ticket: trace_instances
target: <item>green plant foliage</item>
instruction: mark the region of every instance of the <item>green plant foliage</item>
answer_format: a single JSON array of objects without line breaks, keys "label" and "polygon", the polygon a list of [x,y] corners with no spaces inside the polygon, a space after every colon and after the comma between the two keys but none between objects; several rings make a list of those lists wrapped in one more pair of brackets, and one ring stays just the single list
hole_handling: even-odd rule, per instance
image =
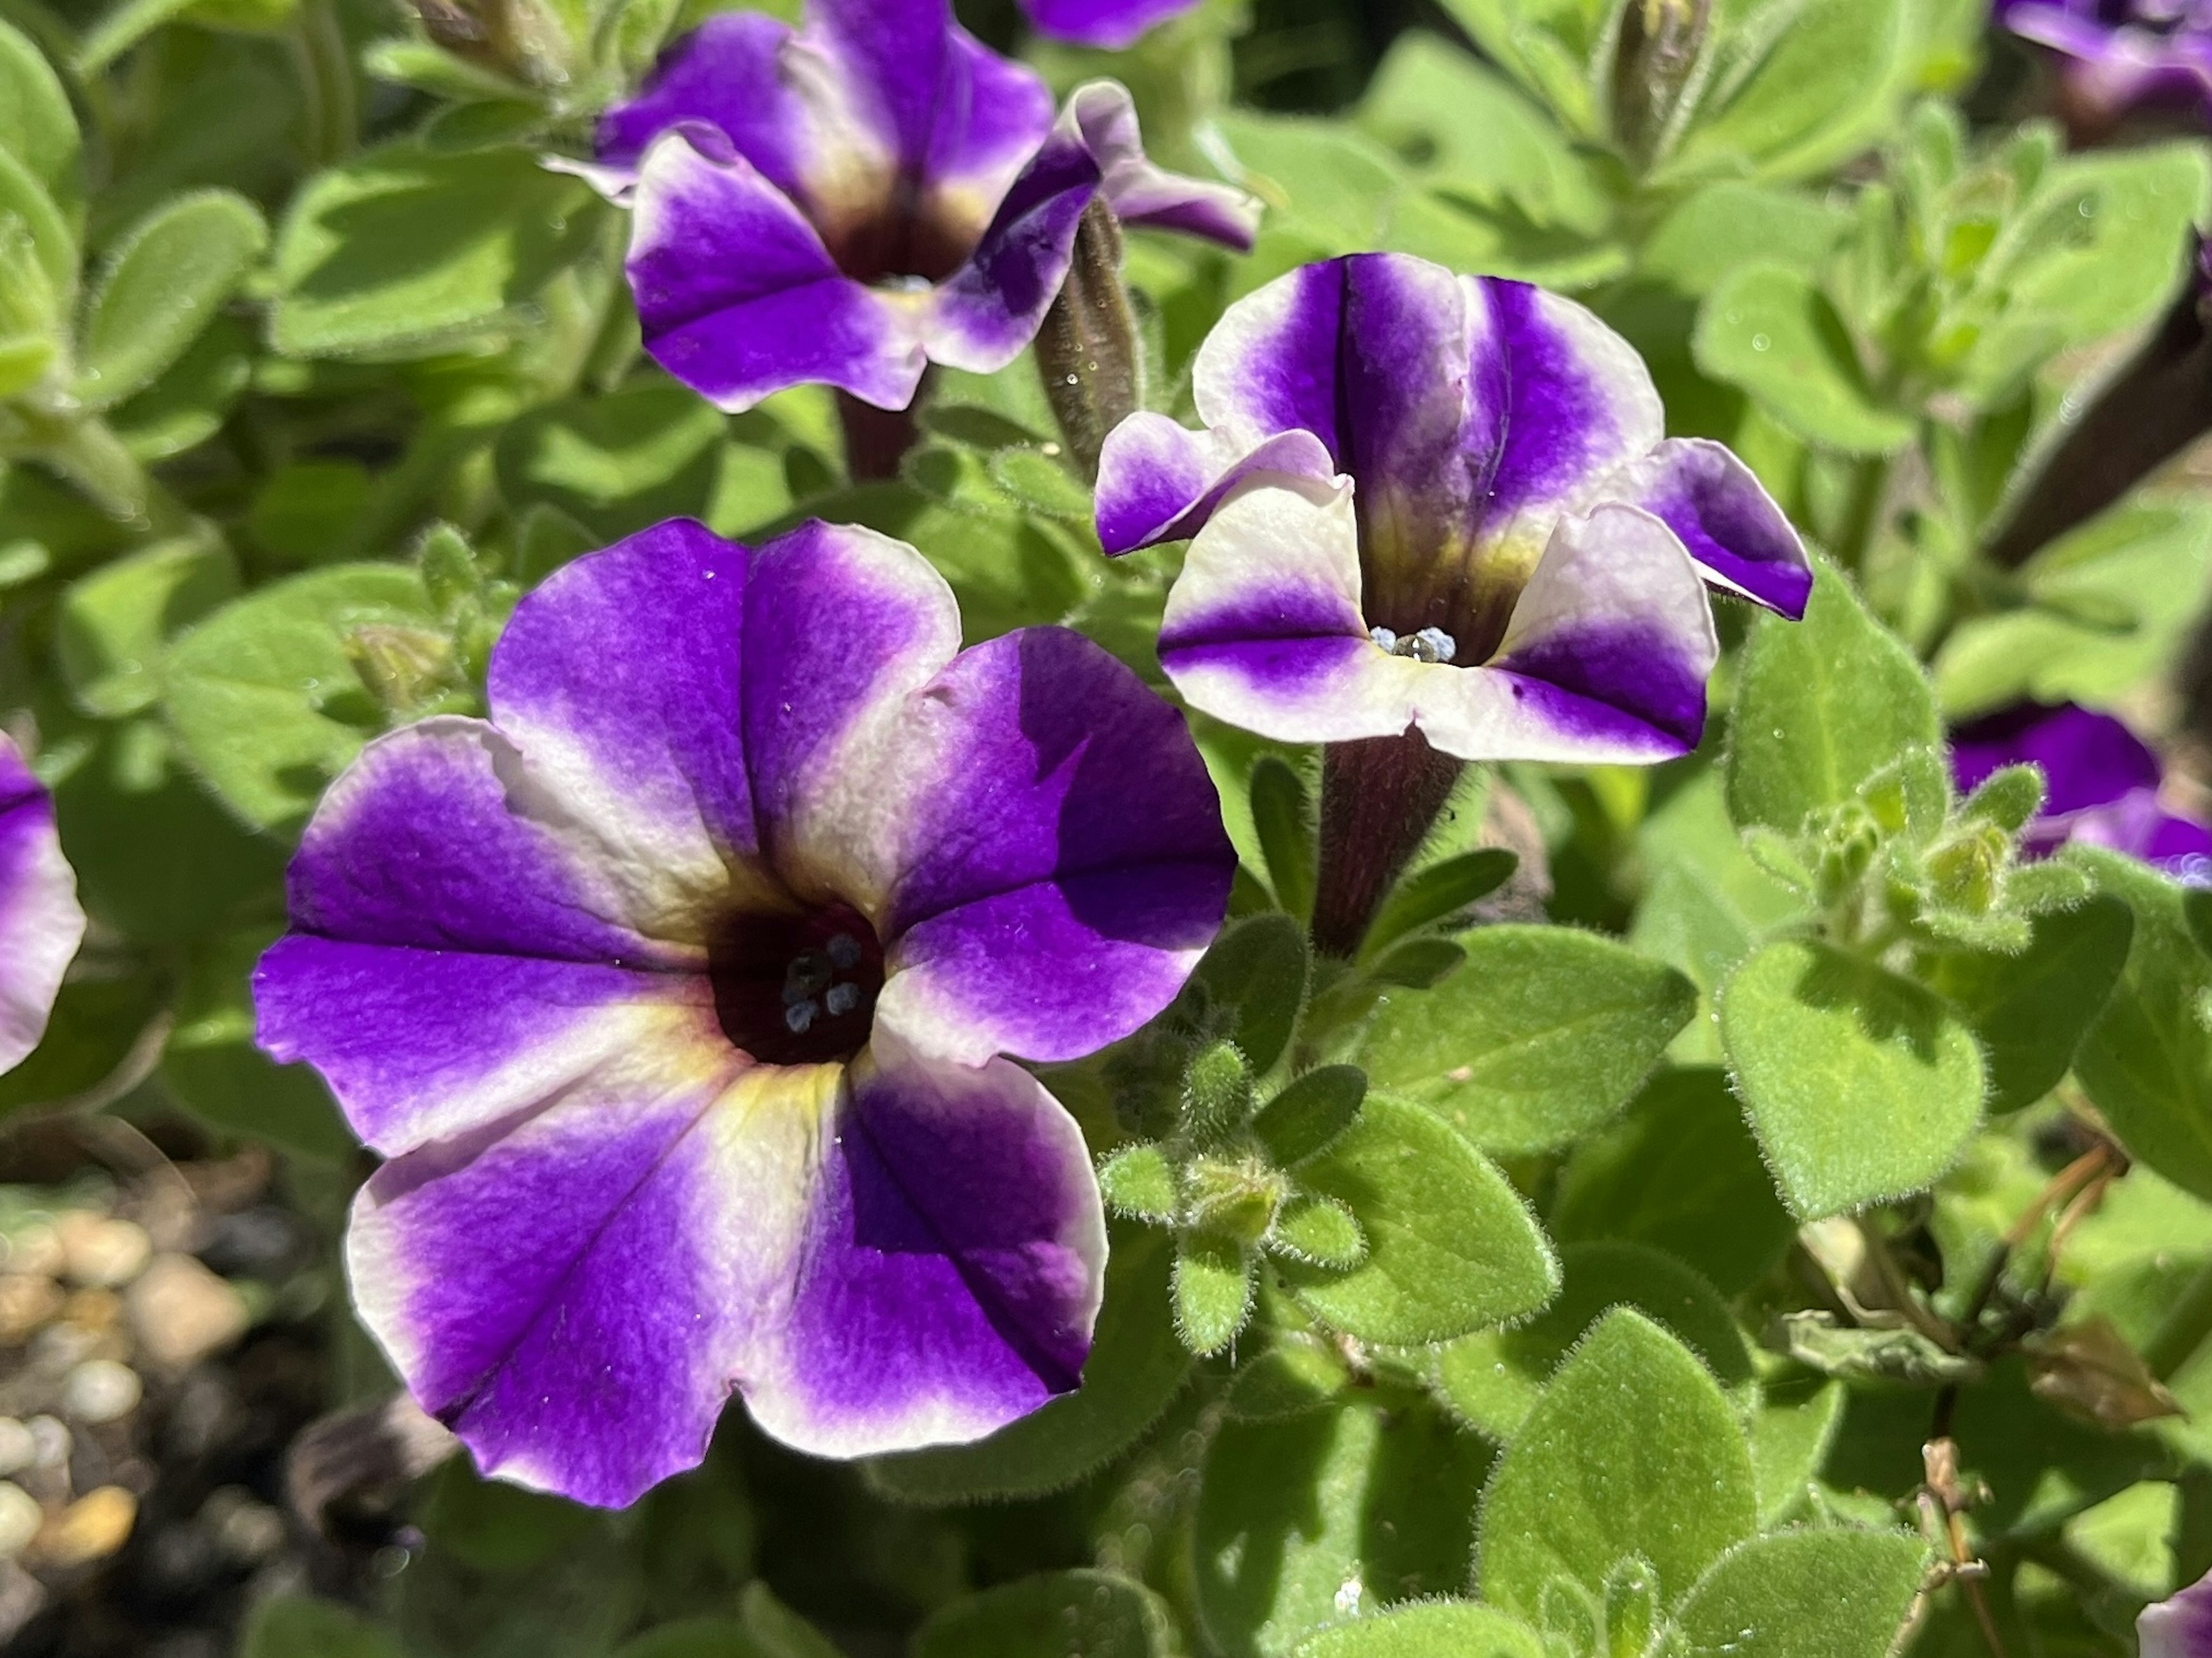
[{"label": "green plant foliage", "polygon": [[1837,1529],[1790,1533],[1757,1538],[1740,1545],[1714,1564],[1680,1611],[1677,1627],[1692,1650],[1727,1644],[1745,1653],[1791,1658],[1872,1658],[1886,1651],[1921,1584],[1926,1550],[1920,1540],[1905,1534]]},{"label": "green plant foliage", "polygon": [[1317,1633],[1295,1649],[1293,1658],[1540,1658],[1545,1649],[1540,1637],[1526,1625],[1492,1607],[1468,1602],[1433,1601],[1419,1603]]},{"label": "green plant foliage", "polygon": [[80,396],[89,407],[105,409],[140,392],[177,361],[236,288],[267,243],[267,228],[254,205],[232,192],[216,191],[179,197],[126,233],[108,253],[98,282],[88,297],[79,349]]},{"label": "green plant foliage", "polygon": [[915,1658],[1026,1658],[1048,1651],[1073,1651],[1103,1658],[1170,1658],[1175,1647],[1172,1624],[1164,1603],[1144,1586],[1101,1571],[1073,1571],[1030,1578],[957,1601],[936,1612],[915,1637]]}]

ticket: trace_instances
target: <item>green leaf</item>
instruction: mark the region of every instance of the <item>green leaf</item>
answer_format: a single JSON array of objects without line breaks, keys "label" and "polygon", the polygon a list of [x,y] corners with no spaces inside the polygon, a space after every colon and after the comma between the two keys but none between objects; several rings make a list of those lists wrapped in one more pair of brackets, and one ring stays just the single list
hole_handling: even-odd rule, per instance
[{"label": "green leaf", "polygon": [[1339,1406],[1269,1423],[1224,1423],[1207,1448],[1191,1538],[1198,1614],[1212,1648],[1228,1658],[1283,1658],[1316,1630],[1359,1619],[1392,1603],[1458,1590],[1464,1582],[1474,1507],[1491,1458],[1487,1448],[1416,1396],[1370,1388]]},{"label": "green leaf", "polygon": [[1927,1551],[1919,1539],[1905,1533],[1832,1527],[1778,1533],[1747,1540],[1717,1561],[1677,1614],[1676,1627],[1686,1650],[1727,1650],[1743,1658],[1881,1658],[1894,1647],[1922,1582]]},{"label": "green leaf", "polygon": [[286,461],[268,471],[248,507],[245,525],[253,542],[263,550],[291,564],[326,564],[344,557],[353,549],[356,531],[368,508],[375,487],[367,467],[358,460],[341,457]]},{"label": "green leaf", "polygon": [[1564,1282],[1560,1296],[1535,1319],[1507,1331],[1480,1333],[1438,1350],[1436,1357],[1437,1386],[1453,1407],[1486,1434],[1500,1440],[1510,1440],[1561,1361],[1604,1313],[1614,1306],[1633,1306],[1686,1345],[1728,1388],[1741,1388],[1753,1382],[1751,1357],[1727,1306],[1713,1286],[1692,1270],[1656,1250],[1634,1242],[1598,1242],[1562,1247],[1559,1254]]},{"label": "green leaf", "polygon": [[311,573],[263,588],[218,610],[176,641],[168,652],[165,677],[167,717],[194,766],[222,800],[247,822],[286,834],[298,829],[331,778],[349,763],[382,723],[343,646],[346,629],[368,623],[436,627],[435,615],[413,569],[366,562]]},{"label": "green leaf", "polygon": [[1233,155],[1246,170],[1242,182],[1272,207],[1270,229],[1311,239],[1328,252],[1347,252],[1374,246],[1382,234],[1392,201],[1403,187],[1403,178],[1387,150],[1357,132],[1321,120],[1240,110],[1224,113],[1218,125]]},{"label": "green leaf", "polygon": [[258,958],[277,934],[270,927],[219,937],[195,952],[179,996],[173,1024],[161,1060],[161,1076],[170,1090],[194,1114],[229,1135],[274,1144],[294,1152],[331,1161],[343,1159],[356,1146],[328,1090],[313,1068],[304,1063],[279,1066],[257,1048],[251,976]]},{"label": "green leaf", "polygon": [[1606,1581],[1621,1562],[1639,1556],[1656,1572],[1662,1606],[1680,1600],[1713,1561],[1756,1528],[1756,1490],[1749,1452],[1735,1412],[1712,1377],[1684,1347],[1640,1314],[1623,1309],[1609,1314],[1559,1370],[1502,1457],[1483,1502],[1477,1565],[1484,1600],[1526,1619],[1538,1619],[1554,1581],[1602,1606]]},{"label": "green leaf", "polygon": [[142,461],[159,460],[186,452],[216,434],[252,377],[255,340],[240,321],[227,314],[219,317],[191,343],[181,357],[149,386],[109,414],[109,424],[132,455]]},{"label": "green leaf", "polygon": [[1547,104],[1564,127],[1577,134],[1592,134],[1597,126],[1590,70],[1612,8],[1601,0],[1443,0],[1443,8],[1492,60],[1499,64]]},{"label": "green leaf", "polygon": [[598,238],[603,221],[586,185],[546,170],[525,151],[495,149],[434,155],[399,144],[371,150],[313,176],[293,198],[278,233],[274,261],[278,293],[270,317],[270,339],[278,350],[291,355],[430,355],[472,334],[520,321],[518,310]]},{"label": "green leaf", "polygon": [[1291,1658],[1545,1658],[1547,1649],[1535,1630],[1494,1608],[1462,1601],[1425,1601],[1325,1631],[1299,1643]]},{"label": "green leaf", "polygon": [[1237,1045],[1255,1075],[1265,1075],[1287,1048],[1304,994],[1308,969],[1308,953],[1303,928],[1291,917],[1279,913],[1254,916],[1231,926],[1210,948],[1194,974],[1192,983],[1204,991],[1210,1007],[1230,1010],[1235,1017],[1225,1035]]},{"label": "green leaf", "polygon": [[494,452],[501,495],[517,510],[536,501],[548,501],[609,542],[672,516],[703,516],[714,486],[727,422],[719,410],[685,388],[665,380],[650,380],[601,396],[567,399],[533,411],[502,431]]},{"label": "green leaf", "polygon": [[1119,1149],[1098,1164],[1097,1177],[1103,1199],[1110,1212],[1158,1225],[1173,1224],[1180,1208],[1175,1167],[1159,1145],[1152,1142],[1138,1142]]},{"label": "green leaf", "polygon": [[2102,891],[2124,901],[2134,914],[2135,927],[2125,967],[2103,1011],[2081,1042],[2074,1064],[2079,1082],[2133,1155],[2170,1181],[2200,1197],[2212,1198],[2212,1035],[2204,1011],[2212,1003],[2212,962],[2197,944],[2185,921],[2181,889],[2137,862],[2101,849],[2081,848],[2070,853],[2092,870]]},{"label": "green leaf", "polygon": [[1562,1245],[1608,1236],[1666,1250],[1709,1278],[1724,1296],[1741,1293],[1778,1262],[1795,1234],[1795,1224],[1780,1203],[1741,1111],[1717,1066],[1664,1072],[1650,1084],[1623,1120],[1580,1144],[1561,1173],[1549,1222]]},{"label": "green leaf", "polygon": [[1403,879],[1383,901],[1360,944],[1360,959],[1370,962],[1406,934],[1444,920],[1489,895],[1511,878],[1519,863],[1517,853],[1499,847],[1483,847],[1428,866]]},{"label": "green leaf", "polygon": [[629,1641],[615,1649],[613,1658],[766,1658],[763,1649],[754,1641],[746,1625],[737,1619],[708,1616],[684,1619],[655,1628]]},{"label": "green leaf", "polygon": [[1518,1152],[1562,1145],[1610,1118],[1626,1103],[1695,1011],[1696,989],[1683,975],[1607,938],[1556,926],[1494,926],[1462,935],[1468,963],[1431,991],[1396,993],[1386,999],[1369,1029],[1362,1056],[1373,1087],[1422,1103],[1486,1151]]},{"label": "green leaf", "polygon": [[371,42],[360,52],[362,68],[370,76],[418,89],[455,104],[511,100],[528,90],[521,83],[447,52],[429,41],[396,36]]},{"label": "green leaf", "polygon": [[207,191],[176,197],[125,233],[106,255],[88,303],[79,349],[79,397],[88,407],[106,410],[144,388],[179,359],[235,290],[268,243],[267,228],[257,208],[231,191]]},{"label": "green leaf", "polygon": [[1999,1114],[2033,1105],[2059,1084],[2070,1066],[2081,1038],[2101,1011],[2128,958],[2134,923],[2127,906],[2114,897],[2100,896],[2073,910],[2051,913],[2034,918],[2033,943],[2019,955],[1963,951],[1935,957],[1924,971],[1925,982],[1952,1002],[1983,1045],[1989,1073],[1989,1109]]},{"label": "green leaf", "polygon": [[1358,112],[1360,127],[1399,151],[1427,184],[1491,208],[1510,204],[1535,225],[1565,228],[1593,236],[1604,231],[1612,203],[1550,117],[1474,57],[1426,32],[1413,28],[1398,36],[1377,69]]},{"label": "green leaf", "polygon": [[[1735,171],[1747,159],[1759,177],[1796,179],[1820,174],[1881,140],[1898,114],[1912,70],[1914,36],[1904,0],[1808,0],[1784,12],[1788,20],[1778,34],[1753,21],[1741,23],[1723,46],[1723,65],[1716,77],[1721,94],[1706,100],[1668,174],[1714,167]],[[1747,61],[1727,64],[1732,48]]]},{"label": "green leaf", "polygon": [[46,185],[10,152],[0,149],[0,228],[10,216],[21,222],[30,240],[30,253],[52,298],[51,307],[54,316],[66,316],[73,307],[77,282],[78,252],[76,238]]},{"label": "green leaf", "polygon": [[64,593],[58,615],[55,650],[63,677],[78,706],[99,718],[118,718],[149,706],[159,695],[159,668],[165,638],[237,594],[238,579],[231,555],[218,544],[188,537],[162,542],[109,563],[72,584]]},{"label": "green leaf", "polygon": [[1639,273],[1663,282],[1686,296],[1704,296],[1738,267],[1760,263],[1778,264],[1808,272],[1816,270],[1829,254],[1849,218],[1811,193],[1730,179],[1709,185],[1685,200],[1663,219],[1640,251]]},{"label": "green leaf", "polygon": [[1817,561],[1815,587],[1802,622],[1761,617],[1744,654],[1724,764],[1729,813],[1739,828],[1761,824],[1792,835],[1801,831],[1808,815],[1841,805],[1907,748],[1938,744],[1942,732],[1933,695],[1911,653],[1873,617],[1845,578],[1824,561]]},{"label": "green leaf", "polygon": [[1779,1523],[1807,1498],[1808,1489],[1821,1472],[1829,1448],[1844,1418],[1848,1391],[1841,1382],[1826,1382],[1808,1399],[1784,1404],[1770,1398],[1750,1420],[1750,1440],[1759,1493],[1759,1519],[1763,1527]]},{"label": "green leaf", "polygon": [[871,1485],[899,1502],[939,1505],[1032,1497],[1071,1485],[1127,1448],[1158,1418],[1182,1386],[1191,1362],[1171,1323],[1168,1292],[1173,1241],[1165,1234],[1130,1224],[1111,1229],[1105,1295],[1080,1388],[974,1444],[930,1448],[874,1459],[865,1465]]},{"label": "green leaf", "polygon": [[10,155],[57,197],[67,200],[74,192],[74,174],[82,143],[73,110],[59,78],[31,39],[11,23],[0,19],[0,150]]},{"label": "green leaf", "polygon": [[1342,1275],[1285,1263],[1278,1270],[1308,1309],[1336,1327],[1364,1340],[1387,1345],[1424,1345],[1522,1317],[1547,1303],[1558,1287],[1558,1268],[1540,1230],[1511,1185],[1459,1135],[1421,1108],[1370,1095],[1356,1121],[1327,1150],[1299,1170],[1302,1186],[1349,1206],[1367,1236],[1370,1251],[1363,1265]]},{"label": "green leaf", "polygon": [[1084,1658],[1169,1658],[1176,1649],[1172,1619],[1164,1601],[1141,1584],[1103,1570],[1081,1570],[1040,1575],[965,1597],[938,1609],[914,1637],[914,1658],[1043,1658],[1046,1654],[1082,1654]]},{"label": "green leaf", "polygon": [[1891,452],[1910,442],[1914,428],[1911,416],[1880,398],[1866,380],[1848,330],[1829,300],[1800,270],[1764,263],[1736,269],[1715,287],[1700,307],[1692,347],[1697,365],[1705,374],[1744,390],[1784,427],[1814,446],[1849,454],[1875,455]]},{"label": "green leaf", "polygon": [[1788,940],[1764,947],[1735,972],[1719,996],[1723,1039],[1747,1109],[1785,1201],[1800,1218],[1814,1218],[1925,1189],[1954,1163],[1980,1118],[1984,1090],[1984,1065],[1973,1036],[1960,1018],[1926,989],[1826,944]]},{"label": "green leaf", "polygon": [[1366,1091],[1366,1077],[1357,1066],[1339,1065],[1317,1067],[1297,1077],[1253,1118],[1252,1128],[1278,1167],[1291,1167],[1332,1145],[1357,1116]]},{"label": "green leaf", "polygon": [[1241,1244],[1224,1239],[1197,1237],[1181,1241],[1176,1250],[1172,1278],[1172,1292],[1176,1326],[1184,1345],[1195,1354],[1207,1356],[1225,1351],[1250,1319],[1254,1297],[1253,1267]]},{"label": "green leaf", "polygon": [[1279,906],[1292,917],[1303,919],[1310,914],[1314,894],[1316,852],[1309,798],[1304,782],[1279,756],[1270,754],[1262,756],[1252,768],[1249,785],[1253,820]]},{"label": "green leaf", "polygon": [[2052,163],[2037,191],[2036,206],[2057,216],[2069,232],[2057,246],[2038,247],[2035,258],[2002,273],[2008,284],[2009,310],[2037,319],[2057,319],[2063,343],[2087,343],[2147,321],[2169,299],[2191,242],[2194,226],[2212,205],[2212,164],[2201,141],[2187,140],[2065,155]]},{"label": "green leaf", "polygon": [[298,1658],[311,1653],[317,1658],[403,1658],[401,1645],[395,1634],[343,1605],[298,1595],[276,1595],[256,1606],[240,1640],[240,1658]]}]

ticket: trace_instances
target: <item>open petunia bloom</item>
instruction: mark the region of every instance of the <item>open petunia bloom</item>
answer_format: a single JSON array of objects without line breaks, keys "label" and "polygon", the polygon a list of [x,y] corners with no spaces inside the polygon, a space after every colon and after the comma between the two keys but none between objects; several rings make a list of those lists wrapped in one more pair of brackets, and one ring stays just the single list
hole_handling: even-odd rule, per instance
[{"label": "open petunia bloom", "polygon": [[2166,1600],[2148,1606],[2137,1619],[2140,1658],[2212,1658],[2212,1576],[2183,1588]]},{"label": "open petunia bloom", "polygon": [[928,362],[989,373],[1010,362],[1034,336],[1068,270],[1079,221],[1101,193],[1121,219],[1249,247],[1256,224],[1257,203],[1240,190],[1170,174],[1146,160],[1129,94],[1109,81],[1079,87],[1055,120],[1047,86],[1027,69],[994,55],[953,22],[946,0],[816,0],[801,30],[756,13],[721,13],[672,46],[635,100],[609,111],[598,127],[595,166],[577,169],[635,210],[628,268],[647,349],[673,375],[726,410],[743,410],[786,386],[824,382],[882,409],[906,408]]},{"label": "open petunia bloom", "polygon": [[35,1048],[44,1034],[65,970],[82,941],[87,920],[76,898],[75,876],[60,847],[51,799],[25,763],[20,751],[4,734],[0,734],[0,1072],[12,1069]]},{"label": "open petunia bloom", "polygon": [[1720,444],[1663,439],[1662,406],[1635,351],[1583,307],[1518,282],[1462,276],[1411,256],[1370,253],[1304,266],[1232,306],[1198,354],[1194,387],[1202,433],[1148,412],[1123,421],[1104,444],[1097,493],[1097,530],[1109,553],[1194,537],[1168,602],[1159,643],[1164,669],[1194,707],[1283,741],[1338,743],[1419,731],[1437,751],[1464,760],[1655,761],[1686,752],[1698,742],[1717,644],[1705,583],[1801,616],[1812,578],[1800,538],[1745,465]]},{"label": "open petunia bloom", "polygon": [[675,519],[567,567],[520,605],[491,661],[489,720],[434,717],[379,739],[330,787],[289,871],[290,929],[257,971],[260,1042],[272,1055],[314,1064],[364,1142],[389,1159],[357,1197],[347,1248],[356,1305],[421,1405],[454,1430],[485,1470],[591,1503],[620,1504],[698,1460],[733,1388],[766,1432],[808,1452],[842,1457],[978,1437],[1078,1384],[1101,1293],[1104,1239],[1099,1199],[1079,1129],[1035,1078],[1009,1060],[1078,1058],[1133,1030],[1171,1000],[1221,922],[1234,863],[1213,788],[1181,719],[1107,653],[1064,629],[1028,629],[960,652],[957,609],[943,580],[909,547],[866,531],[809,523],[752,551]]},{"label": "open petunia bloom", "polygon": [[1033,25],[1044,34],[1087,46],[1116,50],[1130,45],[1157,24],[1190,9],[1197,0],[1024,0],[1023,9]]},{"label": "open petunia bloom", "polygon": [[2212,0],[1996,0],[1995,17],[2007,30],[2058,53],[2065,90],[2075,113],[2094,124],[2107,124],[2134,109],[2160,106],[2212,114]]},{"label": "open petunia bloom", "polygon": [[2117,718],[2069,703],[2047,706],[2029,702],[1999,710],[1956,728],[1950,736],[1954,778],[1961,789],[1971,789],[2003,766],[2032,762],[2043,772],[2047,793],[2041,811],[2022,836],[2022,850],[2030,856],[2044,856],[2070,841],[2106,847],[2145,860],[2179,880],[2212,884],[2212,828],[2166,810],[2159,801],[2162,772],[2158,756]]}]

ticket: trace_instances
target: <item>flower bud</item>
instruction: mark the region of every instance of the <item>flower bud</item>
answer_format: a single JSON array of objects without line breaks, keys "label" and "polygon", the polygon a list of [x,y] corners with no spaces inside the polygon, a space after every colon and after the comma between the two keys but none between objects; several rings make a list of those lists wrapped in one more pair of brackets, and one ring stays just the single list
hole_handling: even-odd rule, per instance
[{"label": "flower bud", "polygon": [[1233,1043],[1218,1041],[1199,1051],[1189,1062],[1184,1076],[1185,1120],[1189,1132],[1201,1141],[1216,1140],[1242,1127],[1250,1115],[1253,1100],[1252,1078],[1244,1057]]},{"label": "flower bud", "polygon": [[1044,388],[1072,458],[1086,480],[1095,479],[1106,434],[1143,405],[1143,349],[1138,325],[1122,277],[1122,243],[1119,222],[1103,194],[1093,198],[1080,220],[1069,271],[1039,331],[1035,347]]},{"label": "flower bud", "polygon": [[1673,141],[1700,78],[1711,16],[1711,0],[1631,0],[1622,9],[1613,62],[1612,92],[1613,131],[1626,153],[1640,164],[1648,165],[1663,155]]}]

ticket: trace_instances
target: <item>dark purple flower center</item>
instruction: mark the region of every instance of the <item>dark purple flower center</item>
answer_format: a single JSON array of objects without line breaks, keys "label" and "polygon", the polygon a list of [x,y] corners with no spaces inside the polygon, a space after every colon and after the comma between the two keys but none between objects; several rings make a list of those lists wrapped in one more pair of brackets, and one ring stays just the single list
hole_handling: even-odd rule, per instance
[{"label": "dark purple flower center", "polygon": [[892,180],[884,197],[866,211],[839,217],[826,216],[817,227],[839,270],[850,279],[869,285],[912,280],[934,283],[953,274],[972,252],[981,228],[964,223],[930,196],[919,179],[902,175]]},{"label": "dark purple flower center", "polygon": [[765,1064],[797,1065],[843,1061],[853,1058],[868,1041],[875,1004],[884,980],[883,949],[871,925],[850,907],[836,904],[796,914],[737,914],[726,919],[709,941],[708,968],[719,1021],[732,1045]]}]

